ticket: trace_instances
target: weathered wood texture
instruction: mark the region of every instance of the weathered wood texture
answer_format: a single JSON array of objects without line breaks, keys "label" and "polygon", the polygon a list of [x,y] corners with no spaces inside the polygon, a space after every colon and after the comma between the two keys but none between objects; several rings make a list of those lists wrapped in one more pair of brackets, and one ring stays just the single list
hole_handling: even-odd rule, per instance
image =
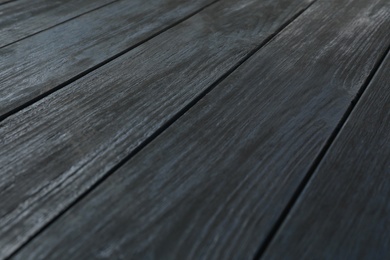
[{"label": "weathered wood texture", "polygon": [[[1,145],[0,156],[0,195],[2,199],[0,203],[0,246],[3,250],[3,256],[12,252],[85,191],[149,137],[165,124],[203,91],[243,59],[255,48],[276,31],[293,16],[308,6],[311,1],[271,0],[264,1],[230,0],[211,6],[198,14],[75,82],[3,121],[0,128]],[[246,19],[250,15],[251,19]]]},{"label": "weathered wood texture", "polygon": [[[0,48],[6,45],[46,29],[90,11],[115,1],[111,0],[60,0],[56,1],[40,0],[18,0],[7,3],[0,7]],[[1,54],[1,59],[4,59]]]},{"label": "weathered wood texture", "polygon": [[314,177],[301,197],[298,204],[290,215],[263,259],[386,259],[390,259],[390,177],[390,94],[389,90],[390,82],[390,55],[364,94],[315,173]]},{"label": "weathered wood texture", "polygon": [[121,1],[87,14],[61,25],[17,43],[11,45],[0,50],[0,54],[3,60],[0,64],[0,117],[8,114],[28,102],[55,89],[61,84],[75,78],[79,75],[119,53],[145,40],[212,2],[211,0],[184,1],[176,0],[161,0],[155,1],[133,0],[131,1]]},{"label": "weathered wood texture", "polygon": [[[387,0],[376,1],[348,0],[317,1],[278,36],[258,52],[140,152],[43,232],[17,255],[18,260],[30,255],[37,259],[77,259],[97,257],[112,259],[118,258],[149,259],[251,259],[277,219],[356,94],[389,44],[388,31],[390,24]],[[61,180],[61,186],[66,187],[66,183]],[[153,112],[147,112],[152,119]],[[139,111],[133,113],[143,116]]]}]

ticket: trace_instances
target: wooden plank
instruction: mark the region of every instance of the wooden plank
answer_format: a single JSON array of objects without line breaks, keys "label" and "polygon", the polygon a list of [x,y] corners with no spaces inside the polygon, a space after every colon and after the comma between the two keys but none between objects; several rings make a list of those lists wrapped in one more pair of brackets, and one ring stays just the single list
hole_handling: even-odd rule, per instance
[{"label": "wooden plank", "polygon": [[75,80],[86,72],[100,65],[112,57],[142,42],[175,23],[212,2],[212,0],[182,1],[176,0],[161,0],[149,2],[142,0],[135,0],[131,1],[122,1],[82,16],[78,18],[0,50],[2,61],[0,65],[0,119],[5,117],[57,89],[62,83]]},{"label": "wooden plank", "polygon": [[2,1],[8,5],[1,6],[0,13],[0,48],[4,46],[49,28],[90,11],[101,7],[116,1],[110,0],[61,0],[57,1],[37,0],[19,0],[17,1]]},{"label": "wooden plank", "polygon": [[352,100],[389,44],[388,32],[390,18],[386,13],[388,9],[388,1],[345,1],[317,1],[293,23],[180,118],[164,132],[65,214],[44,231],[17,255],[17,260],[29,256],[40,258],[70,259],[99,257],[103,258],[166,259],[250,259],[254,257],[259,246],[264,240]]},{"label": "wooden plank", "polygon": [[319,166],[313,178],[300,198],[298,204],[294,209],[266,254],[265,259],[280,259],[283,255],[288,255],[290,259],[390,259],[390,222],[390,182],[389,178],[390,170],[390,94],[389,90],[390,74],[390,57],[389,55],[379,72],[364,94]]},{"label": "wooden plank", "polygon": [[198,14],[66,87],[3,121],[0,128],[1,147],[0,154],[0,197],[4,199],[0,200],[0,246],[3,250],[3,256],[11,253],[32,236],[124,159],[142,143],[153,135],[175,116],[203,91],[237,65],[249,54],[295,15],[309,5],[310,1],[272,0],[263,1],[229,0],[209,7]]}]

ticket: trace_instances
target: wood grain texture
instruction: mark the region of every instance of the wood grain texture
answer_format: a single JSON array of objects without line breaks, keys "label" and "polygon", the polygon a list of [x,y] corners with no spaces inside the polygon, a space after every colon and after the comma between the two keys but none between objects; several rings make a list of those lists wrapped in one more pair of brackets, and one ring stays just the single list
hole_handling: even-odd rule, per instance
[{"label": "wood grain texture", "polygon": [[0,247],[4,249],[3,256],[12,252],[85,191],[149,137],[165,124],[201,92],[222,76],[294,15],[308,6],[309,1],[273,0],[262,1],[230,0],[211,6],[198,14],[66,87],[3,121],[0,128],[1,147],[0,154],[0,195],[2,199],[0,203]]},{"label": "wood grain texture", "polygon": [[0,50],[2,61],[0,65],[0,117],[8,114],[26,103],[51,91],[63,83],[74,78],[119,53],[145,40],[194,12],[211,3],[211,0],[184,1],[174,0],[160,0],[156,1],[134,0],[130,1],[121,1],[87,14],[78,18]]},{"label": "wood grain texture", "polygon": [[364,94],[321,163],[302,196],[267,252],[264,259],[390,259],[390,206],[389,202],[390,194],[390,94],[389,90],[390,82],[390,55],[385,62]]},{"label": "wood grain texture", "polygon": [[388,14],[388,1],[346,1],[317,1],[278,36],[263,48],[153,141],[42,233],[18,254],[16,259],[32,256],[36,259],[54,258],[59,259],[89,258],[124,259],[251,259],[277,219],[359,89],[389,44],[388,31],[390,20]]},{"label": "wood grain texture", "polygon": [[5,1],[7,4],[1,6],[0,11],[0,48],[4,46],[41,31],[73,18],[82,14],[103,6],[115,1],[111,0],[57,0],[53,1],[41,0],[19,0],[17,1]]}]

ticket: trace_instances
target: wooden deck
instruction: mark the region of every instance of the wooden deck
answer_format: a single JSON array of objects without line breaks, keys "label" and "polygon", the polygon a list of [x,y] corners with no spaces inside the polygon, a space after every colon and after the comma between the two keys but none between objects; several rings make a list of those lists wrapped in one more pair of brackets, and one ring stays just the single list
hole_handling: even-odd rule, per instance
[{"label": "wooden deck", "polygon": [[329,259],[390,259],[390,0],[175,0],[0,0],[0,259]]}]

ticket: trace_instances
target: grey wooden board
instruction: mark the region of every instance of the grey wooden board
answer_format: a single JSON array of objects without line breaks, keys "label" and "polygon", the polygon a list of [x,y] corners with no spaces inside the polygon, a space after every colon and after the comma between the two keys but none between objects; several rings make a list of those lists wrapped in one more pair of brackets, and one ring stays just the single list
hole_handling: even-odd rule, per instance
[{"label": "grey wooden board", "polygon": [[[10,2],[0,7],[0,48],[6,45],[56,25],[77,16],[115,1],[111,0],[58,0],[54,1],[44,0],[19,0]],[[0,56],[2,60],[4,58]]]},{"label": "grey wooden board", "polygon": [[273,0],[264,1],[230,0],[216,4],[113,61],[22,111],[4,120],[0,126],[1,149],[0,154],[0,198],[0,245],[3,256],[11,253],[97,181],[113,167],[187,105],[199,94],[238,63],[294,15],[308,6],[309,1]]},{"label": "grey wooden board", "polygon": [[133,0],[131,1],[121,1],[90,13],[17,43],[11,45],[0,50],[2,61],[0,65],[0,117],[12,113],[27,102],[35,99],[54,89],[61,84],[77,76],[103,62],[107,59],[143,41],[208,4],[213,2],[209,0],[184,1],[176,0],[159,0],[153,1]]},{"label": "grey wooden board", "polygon": [[364,94],[319,166],[313,178],[300,198],[298,204],[291,213],[264,257],[268,259],[390,259],[390,206],[389,202],[390,194],[390,111],[390,55],[385,62]]},{"label": "grey wooden board", "polygon": [[95,257],[113,259],[252,259],[272,227],[359,89],[389,44],[388,32],[390,17],[385,15],[388,9],[388,1],[346,1],[317,1],[295,21],[245,63],[147,146],[44,231],[22,250],[15,259],[23,259],[29,255],[37,259],[86,259]]}]

